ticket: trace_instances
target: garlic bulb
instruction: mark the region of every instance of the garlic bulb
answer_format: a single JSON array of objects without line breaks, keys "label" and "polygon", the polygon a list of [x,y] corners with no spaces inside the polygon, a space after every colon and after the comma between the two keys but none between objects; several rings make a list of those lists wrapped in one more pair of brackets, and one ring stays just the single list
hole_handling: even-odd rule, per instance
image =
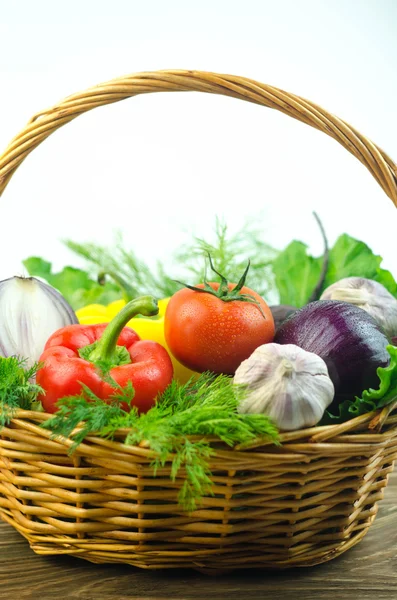
[{"label": "garlic bulb", "polygon": [[378,323],[383,329],[388,338],[397,336],[397,299],[380,283],[369,279],[358,277],[349,277],[341,280],[328,287],[323,293],[320,300],[339,300],[354,304],[368,312]]},{"label": "garlic bulb", "polygon": [[247,392],[238,409],[239,413],[263,413],[273,420],[280,430],[295,430],[316,425],[321,419],[326,409],[332,402],[334,395],[334,386],[328,374],[327,367],[323,359],[292,344],[282,345],[272,343],[259,346],[249,358],[241,363],[234,376],[234,384],[245,384]]},{"label": "garlic bulb", "polygon": [[13,277],[0,282],[0,356],[18,356],[27,360],[27,367],[31,366],[39,360],[48,339],[54,332],[62,327],[79,322],[73,310],[61,294],[51,286],[35,278]]}]

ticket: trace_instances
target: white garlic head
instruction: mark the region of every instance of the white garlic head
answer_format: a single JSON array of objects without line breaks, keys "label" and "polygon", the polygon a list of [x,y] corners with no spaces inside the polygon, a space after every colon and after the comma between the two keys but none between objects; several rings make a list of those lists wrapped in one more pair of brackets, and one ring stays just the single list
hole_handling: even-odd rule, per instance
[{"label": "white garlic head", "polygon": [[341,280],[328,287],[323,293],[320,300],[339,300],[354,304],[366,311],[377,321],[389,338],[397,336],[397,300],[383,285],[376,281],[359,277],[349,277]]},{"label": "white garlic head", "polygon": [[241,363],[234,376],[234,383],[245,385],[246,392],[238,408],[239,413],[257,413],[264,414],[271,418],[280,430],[296,430],[316,425],[321,419],[326,409],[331,403],[334,397],[334,386],[329,376],[327,367],[322,358],[295,345],[290,344],[282,345],[274,343],[270,343],[258,347],[249,358]]}]

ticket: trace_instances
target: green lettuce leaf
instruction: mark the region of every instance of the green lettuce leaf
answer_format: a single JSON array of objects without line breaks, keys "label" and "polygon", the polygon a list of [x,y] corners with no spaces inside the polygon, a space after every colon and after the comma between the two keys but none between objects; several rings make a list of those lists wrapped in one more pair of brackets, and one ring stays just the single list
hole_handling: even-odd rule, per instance
[{"label": "green lettuce leaf", "polygon": [[371,388],[363,392],[361,398],[357,397],[353,400],[347,400],[339,405],[339,415],[332,415],[327,410],[320,424],[324,425],[341,423],[366,413],[375,411],[388,405],[397,400],[397,347],[390,345],[386,347],[390,357],[390,362],[388,367],[378,367],[377,372],[380,382],[377,390]]},{"label": "green lettuce leaf", "polygon": [[375,280],[383,284],[393,295],[397,295],[397,284],[390,272],[381,268],[382,257],[374,254],[365,243],[343,233],[336,241],[329,254],[329,263],[324,288],[344,278],[355,276]]},{"label": "green lettuce leaf", "polygon": [[384,368],[380,367],[378,368],[377,373],[380,380],[379,388],[375,390],[371,388],[363,392],[362,397],[362,401],[368,403],[372,403],[374,410],[385,406],[397,399],[397,347],[389,345],[387,349],[391,358],[389,366]]},{"label": "green lettuce leaf", "polygon": [[274,260],[272,266],[276,284],[279,294],[280,304],[286,304],[298,307],[304,306],[309,299],[319,279],[323,260],[322,258],[314,258],[307,253],[307,245],[299,241],[292,241]]},{"label": "green lettuce leaf", "polygon": [[390,271],[378,267],[376,275],[374,279],[380,283],[392,294],[397,298],[397,283]]},{"label": "green lettuce leaf", "polygon": [[[307,252],[308,246],[299,241],[292,241],[274,260],[272,266],[281,304],[287,304],[299,307],[304,306],[308,301],[320,277],[323,257],[315,258]],[[383,258],[375,254],[365,243],[346,234],[342,234],[337,240],[329,252],[329,260],[325,280],[322,287],[322,291],[330,285],[344,278],[355,276],[375,280],[385,286],[393,295],[397,297],[397,284],[392,274],[388,271],[380,267]]]},{"label": "green lettuce leaf", "polygon": [[90,277],[88,273],[80,269],[69,266],[64,267],[63,270],[57,273],[52,272],[52,264],[39,257],[30,257],[22,262],[30,275],[42,278],[59,291],[66,299],[72,307],[75,310],[92,303],[107,304],[122,297],[122,293],[119,286],[114,283],[109,281],[102,285]]}]

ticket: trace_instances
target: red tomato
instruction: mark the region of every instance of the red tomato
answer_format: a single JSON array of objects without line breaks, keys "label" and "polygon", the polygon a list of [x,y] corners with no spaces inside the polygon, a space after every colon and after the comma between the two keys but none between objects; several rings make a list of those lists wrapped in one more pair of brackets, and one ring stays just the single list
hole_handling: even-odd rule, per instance
[{"label": "red tomato", "polygon": [[[251,294],[259,304],[263,312],[252,302],[236,300],[226,301],[211,293],[200,292],[185,288],[174,294],[169,301],[165,315],[165,337],[170,350],[177,360],[190,369],[200,372],[208,371],[233,375],[243,360],[247,359],[258,346],[273,341],[275,330],[274,321],[269,307],[259,295],[248,287],[242,287],[240,294]],[[215,290],[219,289],[219,283],[208,284]],[[233,290],[237,285],[229,282],[228,289]],[[201,284],[195,287],[204,288]]]}]

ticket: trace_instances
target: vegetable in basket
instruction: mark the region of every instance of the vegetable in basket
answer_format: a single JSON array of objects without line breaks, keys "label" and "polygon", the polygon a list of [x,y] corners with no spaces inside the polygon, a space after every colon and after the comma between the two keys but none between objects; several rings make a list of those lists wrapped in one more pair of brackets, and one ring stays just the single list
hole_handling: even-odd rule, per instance
[{"label": "vegetable in basket", "polygon": [[[164,317],[169,298],[158,300],[159,311],[157,315],[150,317],[136,316],[126,324],[130,327],[138,334],[141,339],[154,341],[162,345],[168,352],[172,361],[174,370],[174,378],[181,383],[185,383],[192,377],[198,376],[197,374],[184,366],[173,356],[168,347],[165,339],[164,330]],[[126,300],[117,300],[105,306],[98,304],[92,304],[80,309],[76,312],[79,322],[84,325],[89,325],[110,322],[116,315],[126,304]]]},{"label": "vegetable in basket", "polygon": [[18,356],[24,358],[28,367],[32,366],[39,358],[50,335],[60,328],[78,322],[74,311],[65,299],[56,289],[34,277],[12,277],[0,282],[0,357]]},{"label": "vegetable in basket", "polygon": [[182,364],[193,370],[200,372],[208,371],[232,375],[240,364],[259,346],[272,341],[275,333],[274,321],[269,306],[256,292],[244,285],[249,267],[249,263],[237,284],[230,283],[219,273],[214,268],[211,257],[209,257],[211,269],[221,278],[221,282],[207,282],[194,286],[187,285],[171,297],[166,310],[165,319],[165,339],[172,353]]},{"label": "vegetable in basket", "polygon": [[321,357],[327,365],[329,374],[335,388],[335,398],[329,409],[332,414],[341,402],[359,395],[366,389],[376,386],[378,381],[377,372],[378,367],[387,367],[390,357],[387,351],[388,340],[378,324],[367,312],[349,303],[333,300],[323,300],[311,303],[297,311],[283,323],[276,333],[275,342],[281,344],[294,344]]},{"label": "vegetable in basket", "polygon": [[[57,410],[57,402],[60,398],[80,394],[84,386],[99,398],[106,400],[115,394],[115,388],[125,388],[132,385],[131,404],[137,408],[139,412],[145,412],[153,405],[158,394],[164,391],[171,381],[173,376],[172,362],[166,350],[159,343],[140,339],[136,332],[124,325],[136,314],[151,316],[158,313],[157,301],[152,296],[144,296],[136,299],[127,304],[109,324],[89,325],[72,325],[59,330],[49,338],[40,359],[43,364],[37,374],[37,382],[45,391],[39,397],[46,411],[52,413]],[[124,401],[123,410],[129,410],[130,406]]]},{"label": "vegetable in basket", "polygon": [[246,393],[239,405],[238,411],[243,414],[265,414],[275,423],[280,430],[295,430],[316,425],[322,418],[326,409],[331,403],[334,397],[334,386],[329,376],[326,364],[323,359],[292,344],[284,345],[270,343],[257,348],[250,357],[239,366],[234,377],[234,383],[245,386]]}]

